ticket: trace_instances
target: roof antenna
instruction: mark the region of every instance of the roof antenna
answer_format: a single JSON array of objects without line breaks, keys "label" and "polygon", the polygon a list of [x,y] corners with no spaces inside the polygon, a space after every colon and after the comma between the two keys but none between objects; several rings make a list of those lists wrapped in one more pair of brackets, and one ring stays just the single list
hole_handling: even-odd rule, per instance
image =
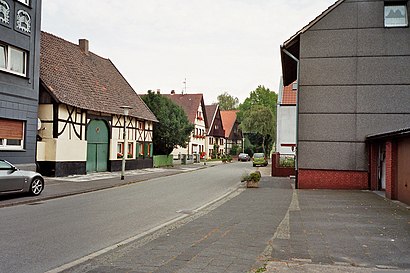
[{"label": "roof antenna", "polygon": [[184,83],[183,81],[184,87],[182,91],[182,96],[185,92],[186,94],[187,85],[187,81],[185,77]]}]

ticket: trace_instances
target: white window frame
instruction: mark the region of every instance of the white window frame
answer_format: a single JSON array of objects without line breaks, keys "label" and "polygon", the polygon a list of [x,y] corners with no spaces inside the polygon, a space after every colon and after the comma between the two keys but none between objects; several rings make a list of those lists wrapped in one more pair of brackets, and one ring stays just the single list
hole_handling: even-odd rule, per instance
[{"label": "white window frame", "polygon": [[23,121],[22,135],[22,139],[19,141],[21,141],[20,145],[7,145],[7,140],[9,139],[0,139],[0,150],[17,151],[24,150],[25,134],[25,124]]},{"label": "white window frame", "polygon": [[[387,2],[385,2],[384,9],[384,26],[387,28],[404,27],[408,27],[409,25],[408,11],[407,4],[404,2],[395,2],[394,4],[390,4]],[[401,24],[391,23],[387,22],[386,19],[388,19],[387,16],[388,9],[394,7],[392,8],[397,8],[401,7],[404,8],[405,14],[405,22]]]},{"label": "white window frame", "polygon": [[[27,52],[11,46],[4,44],[0,44],[0,46],[4,47],[5,49],[5,62],[6,66],[5,68],[1,67],[0,66],[0,71],[2,71],[10,73],[17,75],[26,77],[27,75]],[[23,73],[11,70],[11,51],[10,49],[23,53]]]}]

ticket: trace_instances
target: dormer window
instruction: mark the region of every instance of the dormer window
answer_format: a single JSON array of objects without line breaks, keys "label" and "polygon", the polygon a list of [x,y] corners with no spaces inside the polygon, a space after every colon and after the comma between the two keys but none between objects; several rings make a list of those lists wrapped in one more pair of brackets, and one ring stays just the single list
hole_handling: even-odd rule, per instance
[{"label": "dormer window", "polygon": [[385,2],[384,11],[384,23],[385,27],[407,27],[408,25],[408,19],[407,6],[405,2]]}]

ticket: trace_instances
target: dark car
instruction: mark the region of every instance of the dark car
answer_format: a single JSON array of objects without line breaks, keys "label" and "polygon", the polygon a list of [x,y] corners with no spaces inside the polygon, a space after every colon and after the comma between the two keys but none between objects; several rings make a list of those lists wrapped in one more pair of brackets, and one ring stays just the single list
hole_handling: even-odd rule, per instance
[{"label": "dark car", "polygon": [[240,153],[238,156],[238,161],[250,161],[250,156],[246,153]]},{"label": "dark car", "polygon": [[27,192],[35,196],[40,195],[44,188],[44,180],[40,173],[30,171],[26,171],[20,170],[6,160],[0,160],[0,193],[10,193]]},{"label": "dark car", "polygon": [[267,158],[266,157],[264,153],[255,153],[253,156],[253,165],[254,167],[258,165],[263,166],[267,166],[268,164]]}]

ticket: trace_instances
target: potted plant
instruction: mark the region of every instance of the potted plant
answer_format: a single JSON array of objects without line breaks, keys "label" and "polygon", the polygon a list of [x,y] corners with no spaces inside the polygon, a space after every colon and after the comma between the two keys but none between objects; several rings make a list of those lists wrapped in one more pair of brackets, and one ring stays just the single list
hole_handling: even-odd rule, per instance
[{"label": "potted plant", "polygon": [[244,175],[242,178],[241,182],[246,182],[246,187],[249,188],[257,188],[259,187],[259,183],[261,176],[261,175],[260,171],[256,171],[249,174]]}]

